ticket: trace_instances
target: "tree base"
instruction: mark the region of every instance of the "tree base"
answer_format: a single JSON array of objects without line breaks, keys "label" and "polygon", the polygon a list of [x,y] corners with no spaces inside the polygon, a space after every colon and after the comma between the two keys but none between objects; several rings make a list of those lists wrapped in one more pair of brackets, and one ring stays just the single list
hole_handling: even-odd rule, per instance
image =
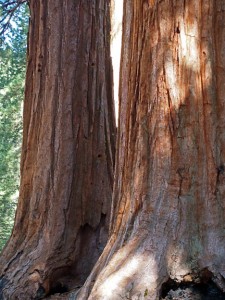
[{"label": "tree base", "polygon": [[178,283],[173,280],[169,279],[167,282],[162,285],[161,297],[159,298],[162,300],[202,300],[202,299],[207,300],[224,300],[225,298],[225,293],[221,291],[211,279],[204,278],[204,280],[202,277],[201,281],[197,282],[184,282]]}]

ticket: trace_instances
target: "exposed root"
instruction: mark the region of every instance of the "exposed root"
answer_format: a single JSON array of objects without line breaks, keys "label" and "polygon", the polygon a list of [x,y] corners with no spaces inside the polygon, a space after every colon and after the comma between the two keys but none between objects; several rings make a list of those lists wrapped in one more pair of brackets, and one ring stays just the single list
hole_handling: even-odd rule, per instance
[{"label": "exposed root", "polygon": [[213,273],[209,271],[209,270],[205,268],[200,272],[198,276],[194,275],[195,276],[189,275],[184,276],[184,281],[178,282],[170,278],[169,280],[162,285],[160,299],[169,300],[225,300],[225,294],[213,281]]}]

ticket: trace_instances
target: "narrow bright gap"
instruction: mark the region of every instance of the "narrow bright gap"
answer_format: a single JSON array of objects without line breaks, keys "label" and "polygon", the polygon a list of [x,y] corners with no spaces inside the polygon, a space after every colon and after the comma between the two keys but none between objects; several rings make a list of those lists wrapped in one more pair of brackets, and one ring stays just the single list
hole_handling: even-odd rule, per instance
[{"label": "narrow bright gap", "polygon": [[116,123],[118,126],[118,118],[119,98],[118,94],[119,92],[119,81],[120,63],[121,49],[122,27],[123,4],[123,0],[112,0],[111,5],[111,52],[113,68],[114,90],[115,109],[116,117]]}]

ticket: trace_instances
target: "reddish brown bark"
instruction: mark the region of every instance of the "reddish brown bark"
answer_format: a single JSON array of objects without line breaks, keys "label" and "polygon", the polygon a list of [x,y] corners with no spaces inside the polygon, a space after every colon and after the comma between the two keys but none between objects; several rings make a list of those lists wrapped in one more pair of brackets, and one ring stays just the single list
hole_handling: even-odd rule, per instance
[{"label": "reddish brown bark", "polygon": [[225,117],[225,29],[224,25],[225,13],[225,3],[221,0],[188,1],[182,0],[153,1],[125,0],[122,60],[120,90],[120,117],[118,137],[119,148],[117,156],[111,231],[111,237],[103,253],[77,298],[93,300],[102,299],[112,300],[123,299],[159,299],[162,284],[171,278],[177,281],[194,281],[213,279],[220,287],[225,290],[225,233],[224,229],[225,213]]},{"label": "reddish brown bark", "polygon": [[30,0],[31,17],[30,21],[28,59],[24,111],[24,127],[21,166],[21,183],[19,200],[13,233],[0,258],[0,299],[39,299],[49,293],[69,289],[83,282],[102,251],[107,240],[113,180],[113,170],[115,130],[114,111],[112,95],[112,77],[109,44],[110,38],[109,1],[39,0],[41,1]]}]

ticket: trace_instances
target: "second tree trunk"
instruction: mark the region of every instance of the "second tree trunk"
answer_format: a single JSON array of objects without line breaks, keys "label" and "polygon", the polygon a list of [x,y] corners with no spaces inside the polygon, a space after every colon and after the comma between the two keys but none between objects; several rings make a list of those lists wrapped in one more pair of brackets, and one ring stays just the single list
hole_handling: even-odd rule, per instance
[{"label": "second tree trunk", "polygon": [[113,166],[115,147],[115,125],[112,92],[112,79],[110,49],[109,1],[79,1],[65,0],[36,1],[30,0],[30,13],[29,42],[24,112],[23,143],[21,165],[21,183],[19,200],[14,228],[10,239],[0,256],[0,299],[39,299],[48,294],[65,291],[83,283],[102,251],[107,240],[113,181]]}]

